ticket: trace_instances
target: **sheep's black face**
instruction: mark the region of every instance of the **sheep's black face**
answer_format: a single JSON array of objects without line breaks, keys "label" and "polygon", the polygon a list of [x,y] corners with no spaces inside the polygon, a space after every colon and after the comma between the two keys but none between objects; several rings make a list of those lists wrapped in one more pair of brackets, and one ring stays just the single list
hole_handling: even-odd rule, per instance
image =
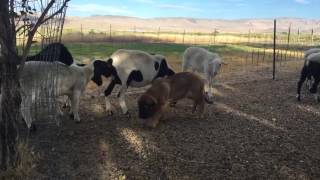
[{"label": "sheep's black face", "polygon": [[98,86],[101,86],[102,84],[102,80],[101,76],[104,75],[102,76],[108,77],[112,75],[116,75],[117,73],[115,68],[112,64],[112,59],[109,59],[107,62],[99,60],[95,60],[94,65],[94,75],[92,79]]},{"label": "sheep's black face", "polygon": [[175,73],[172,69],[168,68],[167,72],[167,76],[171,76],[175,74]]},{"label": "sheep's black face", "polygon": [[138,103],[139,111],[139,117],[143,119],[146,119],[152,117],[156,112],[157,108],[157,104],[153,98],[149,96],[144,96],[144,95],[139,99]]},{"label": "sheep's black face", "polygon": [[91,80],[95,82],[98,86],[101,86],[102,84],[102,80],[101,75],[97,75],[95,72],[94,75],[92,79]]}]

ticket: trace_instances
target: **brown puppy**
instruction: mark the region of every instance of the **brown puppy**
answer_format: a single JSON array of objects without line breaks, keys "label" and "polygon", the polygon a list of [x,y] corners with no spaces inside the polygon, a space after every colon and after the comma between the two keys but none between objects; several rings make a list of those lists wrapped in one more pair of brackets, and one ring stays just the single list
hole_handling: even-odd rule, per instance
[{"label": "brown puppy", "polygon": [[204,80],[196,74],[189,72],[181,72],[167,78],[163,78],[155,80],[150,88],[139,98],[138,102],[139,112],[139,116],[143,121],[144,125],[148,127],[156,127],[159,122],[164,115],[170,102],[176,102],[181,99],[186,97],[192,99],[194,103],[193,108],[193,112],[195,112],[196,108],[199,107],[199,111],[202,116],[204,110],[204,106],[205,102],[212,104],[207,95],[204,91]]}]

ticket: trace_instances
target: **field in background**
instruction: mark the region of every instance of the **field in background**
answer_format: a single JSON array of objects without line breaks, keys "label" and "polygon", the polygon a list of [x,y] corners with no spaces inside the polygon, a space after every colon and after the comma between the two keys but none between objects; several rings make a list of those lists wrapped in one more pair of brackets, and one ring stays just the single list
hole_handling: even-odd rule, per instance
[{"label": "field in background", "polygon": [[[276,31],[276,39],[274,40],[274,32],[270,31],[257,33],[254,29],[249,29],[247,33],[235,33],[223,32],[213,27],[212,33],[191,31],[184,29],[173,31],[169,31],[164,28],[149,29],[131,28],[124,30],[111,25],[105,29],[90,29],[82,26],[77,28],[68,28],[63,31],[63,42],[70,44],[70,48],[81,49],[79,54],[75,52],[76,58],[80,60],[93,57],[100,58],[106,57],[119,48],[134,49],[138,49],[150,52],[163,54],[169,58],[169,62],[175,67],[180,67],[180,64],[183,51],[190,46],[199,46],[204,47],[214,52],[218,52],[230,65],[223,68],[222,72],[256,70],[256,68],[266,67],[271,67],[274,53],[275,53],[276,63],[279,64],[277,70],[285,65],[297,68],[297,61],[303,60],[303,52],[307,49],[320,46],[320,35],[312,29],[302,31],[292,28],[294,25],[289,25],[287,31],[283,30],[283,26],[282,21],[279,21],[278,26],[282,26],[282,30]],[[274,41],[276,43],[276,51],[274,52]],[[87,42],[91,47],[85,45]],[[103,47],[103,51],[99,50]],[[270,29],[274,28],[271,25]]]},{"label": "field in background", "polygon": [[[91,29],[87,27],[69,27],[64,29],[63,33],[62,42],[66,44],[77,61],[82,62],[92,59],[105,59],[118,49],[122,48],[127,49],[136,49],[146,51],[150,53],[156,53],[165,55],[168,59],[169,63],[177,70],[179,71],[183,52],[188,46],[200,46],[208,49],[214,52],[218,52],[229,65],[223,67],[222,72],[249,71],[267,67],[272,67],[274,56],[277,64],[277,71],[281,71],[280,67],[284,67],[289,66],[297,69],[299,66],[297,62],[303,60],[303,52],[307,49],[320,46],[320,35],[312,29],[301,31],[290,27],[294,26],[289,25],[287,31],[283,30],[285,25],[280,20],[278,24],[282,30],[277,31],[275,41],[274,40],[274,32],[271,32],[273,27],[269,27],[271,31],[257,33],[254,29],[250,29],[247,33],[242,32],[234,33],[223,32],[213,27],[212,33],[191,31],[185,29],[173,31],[169,31],[165,28],[145,29],[133,27],[125,30],[112,25],[108,26],[104,25],[105,29],[101,28],[97,29]],[[33,48],[33,53],[37,52],[40,48],[36,42]],[[38,34],[37,39],[44,39],[47,38]],[[274,41],[276,44],[276,48],[274,52]]]},{"label": "field in background", "polygon": [[[191,45],[178,44],[158,43],[128,42],[84,42],[74,43],[66,42],[65,44],[75,58],[79,62],[86,63],[93,59],[106,59],[114,52],[119,49],[133,49],[142,50],[151,53],[161,54],[167,57],[169,63],[176,71],[180,71],[181,67],[182,55],[186,48]],[[199,46],[215,52],[219,53],[228,65],[222,66],[222,73],[239,72],[243,72],[260,70],[262,68],[269,68],[271,72],[273,57],[273,53],[272,49],[262,48],[253,48],[249,46],[239,44],[235,45],[222,44],[220,45],[203,45]],[[303,57],[302,51],[293,51],[279,50],[277,56],[280,59],[277,62],[277,68],[280,72],[280,67],[286,67],[288,66],[296,68],[300,67],[299,62]],[[33,53],[40,47],[34,46]]]},{"label": "field in background", "polygon": [[[160,42],[183,44],[202,44],[206,45],[221,44],[248,44],[252,43],[263,44],[269,44],[273,42],[273,32],[257,33],[249,31],[246,33],[232,33],[220,32],[215,29],[212,33],[194,32],[188,32],[184,29],[183,32],[166,31],[162,31],[160,29],[153,31],[128,31],[113,29],[102,31],[103,30],[88,29],[84,30],[78,29],[65,29],[63,33],[64,34],[63,39],[64,41],[73,42],[86,42],[109,41],[113,41],[117,42],[122,41],[127,41]],[[301,32],[292,32],[288,28],[288,32],[277,32],[277,40],[281,46],[282,45],[290,44],[298,46],[315,46],[320,44],[320,35],[313,32],[314,31],[299,33]]]}]

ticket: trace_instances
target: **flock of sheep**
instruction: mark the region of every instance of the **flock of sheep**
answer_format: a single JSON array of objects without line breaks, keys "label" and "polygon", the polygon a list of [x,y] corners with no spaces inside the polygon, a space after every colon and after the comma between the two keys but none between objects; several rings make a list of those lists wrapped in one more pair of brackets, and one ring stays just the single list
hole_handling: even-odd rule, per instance
[{"label": "flock of sheep", "polygon": [[[151,84],[151,87],[144,92],[138,100],[139,118],[141,118],[144,126],[151,127],[156,127],[164,115],[169,105],[173,105],[179,100],[183,98],[190,98],[193,102],[193,113],[198,107],[201,117],[206,103],[212,104],[212,93],[213,79],[217,74],[223,62],[220,56],[205,49],[197,47],[193,47],[187,48],[183,55],[182,66],[183,71],[192,70],[193,72],[187,72],[175,73],[167,62],[166,58],[162,55],[156,54],[151,54],[143,51],[120,49],[113,53],[108,60],[94,60],[87,64],[76,64],[70,53],[64,45],[60,43],[54,43],[49,45],[37,55],[28,57],[22,73],[20,79],[22,99],[21,109],[21,113],[26,123],[28,128],[34,129],[35,127],[31,111],[31,106],[44,91],[56,98],[66,95],[71,102],[70,115],[76,122],[80,122],[79,109],[79,104],[80,98],[84,92],[87,85],[91,80],[98,86],[103,85],[102,76],[111,79],[110,83],[104,92],[105,96],[106,112],[111,116],[113,113],[109,97],[116,84],[120,85],[120,90],[118,94],[119,103],[122,110],[123,114],[130,115],[125,99],[125,94],[128,87],[144,87]],[[57,101],[52,101],[57,116],[62,116],[63,114]],[[196,71],[205,75],[206,80],[194,73]],[[204,87],[208,87],[206,91]]]},{"label": "flock of sheep", "polygon": [[[112,79],[104,92],[105,98],[106,111],[108,115],[112,115],[113,113],[109,97],[115,86],[120,84],[120,90],[118,94],[119,103],[123,114],[130,116],[128,108],[126,104],[125,94],[128,87],[144,87],[151,84],[151,87],[144,92],[138,100],[139,119],[140,117],[144,125],[148,127],[156,127],[165,114],[169,106],[173,106],[179,100],[183,98],[190,98],[193,102],[193,113],[198,108],[201,116],[203,114],[205,103],[209,104],[213,103],[213,92],[212,92],[214,77],[218,74],[219,70],[224,63],[222,59],[218,54],[199,47],[190,47],[185,50],[182,60],[182,72],[178,73],[174,72],[163,55],[153,54],[138,50],[132,50],[120,49],[113,53],[108,60],[94,60],[87,64],[76,64],[71,54],[63,44],[59,43],[53,43],[36,55],[28,58],[20,78],[22,99],[21,112],[28,128],[34,128],[33,120],[31,110],[31,104],[35,102],[38,96],[45,91],[57,98],[60,96],[67,96],[71,103],[70,115],[76,122],[80,122],[79,111],[79,104],[80,98],[84,92],[88,83],[92,80],[98,87],[103,84],[102,76]],[[301,96],[301,87],[305,80],[309,80],[310,93],[317,94],[317,87],[320,81],[320,48],[314,48],[305,52],[305,61],[298,84],[297,93],[297,98],[300,102]],[[63,114],[57,102],[53,101],[57,116],[62,116]],[[204,79],[193,72],[202,73],[205,77]],[[320,98],[316,95],[318,102]],[[186,72],[190,69],[192,72]]]}]

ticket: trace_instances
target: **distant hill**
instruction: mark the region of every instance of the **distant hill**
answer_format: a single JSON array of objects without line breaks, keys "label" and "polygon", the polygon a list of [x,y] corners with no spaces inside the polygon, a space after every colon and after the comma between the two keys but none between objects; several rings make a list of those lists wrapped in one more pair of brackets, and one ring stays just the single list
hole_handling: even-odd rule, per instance
[{"label": "distant hill", "polygon": [[[248,32],[250,28],[254,32],[271,32],[273,28],[273,19],[248,19],[232,20],[210,19],[181,18],[152,18],[148,19],[122,16],[111,16],[107,15],[107,16],[74,17],[67,17],[65,23],[65,28],[70,29],[80,29],[82,23],[82,25],[84,30],[95,29],[95,30],[108,31],[111,23],[112,29],[131,31],[157,31],[160,26],[161,31],[170,31],[181,32],[185,30],[191,32],[212,32],[216,29],[221,32]],[[320,32],[320,20],[305,19],[299,18],[278,18],[278,31],[287,31],[290,24],[292,24],[293,31],[301,30],[299,31],[311,31],[312,27],[316,32]]]}]

